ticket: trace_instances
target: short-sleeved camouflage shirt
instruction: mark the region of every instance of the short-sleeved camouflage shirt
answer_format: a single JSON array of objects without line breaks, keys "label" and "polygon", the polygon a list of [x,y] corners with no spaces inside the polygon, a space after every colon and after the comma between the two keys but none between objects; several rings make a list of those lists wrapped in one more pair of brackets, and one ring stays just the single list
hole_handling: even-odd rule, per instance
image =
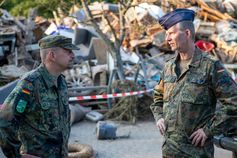
[{"label": "short-sleeved camouflage shirt", "polygon": [[[226,70],[219,61],[204,53],[202,53],[200,49],[196,48],[194,55],[187,69],[177,76],[176,69],[176,64],[178,59],[178,55],[174,58],[168,61],[165,66],[161,77],[162,79],[154,90],[154,104],[151,105],[151,109],[157,122],[160,118],[164,118],[166,127],[165,136],[165,142],[163,148],[163,155],[167,154],[171,157],[186,157],[190,158],[194,157],[197,158],[206,157],[210,158],[213,157],[213,144],[211,140],[213,135],[226,132],[229,127],[228,126],[236,121],[237,113],[237,85]],[[203,148],[194,146],[189,138],[193,132],[202,127],[208,138]],[[216,108],[217,99],[222,103],[220,110],[217,113]],[[229,125],[225,123],[229,121]]]},{"label": "short-sleeved camouflage shirt", "polygon": [[[6,145],[11,144],[17,148],[19,148],[20,144],[15,138],[10,138],[17,134],[21,144],[21,152],[45,158],[50,158],[67,157],[68,153],[68,140],[70,132],[70,112],[68,102],[67,86],[63,75],[61,75],[57,78],[52,76],[42,64],[37,69],[30,72],[21,79],[15,88],[5,101],[0,113],[0,118],[2,119],[1,126],[1,143]],[[18,133],[16,133],[16,127],[17,125]]]}]

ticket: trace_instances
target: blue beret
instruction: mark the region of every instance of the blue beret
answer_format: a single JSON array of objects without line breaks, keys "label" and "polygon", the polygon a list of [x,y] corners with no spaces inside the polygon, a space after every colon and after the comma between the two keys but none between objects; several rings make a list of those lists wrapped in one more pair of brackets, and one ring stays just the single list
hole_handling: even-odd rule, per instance
[{"label": "blue beret", "polygon": [[193,10],[187,9],[175,9],[175,10],[166,14],[159,19],[159,21],[160,25],[164,27],[165,30],[167,30],[174,25],[182,21],[193,21],[195,16],[195,12]]}]

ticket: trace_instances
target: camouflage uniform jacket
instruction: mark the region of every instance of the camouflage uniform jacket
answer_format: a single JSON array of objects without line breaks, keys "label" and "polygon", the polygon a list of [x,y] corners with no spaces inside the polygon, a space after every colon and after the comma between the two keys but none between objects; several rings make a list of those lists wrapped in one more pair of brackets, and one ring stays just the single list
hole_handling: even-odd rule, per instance
[{"label": "camouflage uniform jacket", "polygon": [[[19,153],[19,148],[24,153],[39,156],[43,158],[53,158],[68,157],[68,140],[70,132],[70,111],[68,103],[68,95],[67,86],[63,75],[61,75],[56,79],[51,75],[49,73],[43,65],[30,72],[21,79],[15,88],[6,99],[0,112],[0,125],[1,147],[6,155],[15,155],[16,158]],[[57,82],[57,86],[53,83]]]},{"label": "camouflage uniform jacket", "polygon": [[[160,118],[164,118],[166,127],[165,136],[165,141],[163,147],[163,153],[165,156],[167,152],[170,157],[189,157],[189,158],[213,157],[213,150],[212,136],[216,134],[224,133],[229,127],[226,122],[232,123],[236,122],[237,110],[237,86],[219,61],[204,53],[202,53],[200,49],[196,48],[195,52],[187,69],[178,77],[175,70],[177,61],[180,55],[178,55],[167,62],[165,66],[159,84],[154,89],[154,104],[151,105],[151,109],[157,122]],[[209,139],[206,142],[203,148],[193,146],[189,138],[193,132],[202,127]],[[216,107],[217,99],[221,102],[222,106],[218,112],[215,111]]]}]

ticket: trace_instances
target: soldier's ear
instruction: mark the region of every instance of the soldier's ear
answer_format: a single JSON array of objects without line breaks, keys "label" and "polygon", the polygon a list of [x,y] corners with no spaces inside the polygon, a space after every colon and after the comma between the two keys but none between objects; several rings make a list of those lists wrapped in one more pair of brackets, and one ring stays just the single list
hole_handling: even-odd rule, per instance
[{"label": "soldier's ear", "polygon": [[190,30],[188,29],[186,29],[185,32],[186,36],[190,38],[192,38],[192,35]]},{"label": "soldier's ear", "polygon": [[55,59],[55,52],[52,50],[50,50],[47,55],[49,60],[52,61],[56,60]]}]

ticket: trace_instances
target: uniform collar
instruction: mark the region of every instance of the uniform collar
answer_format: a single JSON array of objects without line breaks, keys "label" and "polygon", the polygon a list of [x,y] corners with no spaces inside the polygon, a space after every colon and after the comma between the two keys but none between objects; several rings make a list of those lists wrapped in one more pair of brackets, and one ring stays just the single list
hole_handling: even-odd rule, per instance
[{"label": "uniform collar", "polygon": [[49,73],[45,66],[42,64],[41,64],[39,68],[39,72],[40,72],[42,76],[44,81],[45,81],[47,87],[50,88],[57,85],[55,85],[55,80],[59,79],[61,80],[62,75],[58,75],[60,76],[57,78]]},{"label": "uniform collar", "polygon": [[[201,60],[203,56],[203,54],[201,50],[199,48],[195,47],[195,51],[193,56],[191,60],[190,66],[197,67],[200,65]],[[173,63],[177,63],[177,60],[180,58],[178,53],[177,52],[173,61]]]},{"label": "uniform collar", "polygon": [[200,65],[201,60],[203,56],[203,54],[201,50],[199,48],[195,47],[195,51],[193,57],[192,58],[192,62],[191,60],[190,66],[197,67]]}]

